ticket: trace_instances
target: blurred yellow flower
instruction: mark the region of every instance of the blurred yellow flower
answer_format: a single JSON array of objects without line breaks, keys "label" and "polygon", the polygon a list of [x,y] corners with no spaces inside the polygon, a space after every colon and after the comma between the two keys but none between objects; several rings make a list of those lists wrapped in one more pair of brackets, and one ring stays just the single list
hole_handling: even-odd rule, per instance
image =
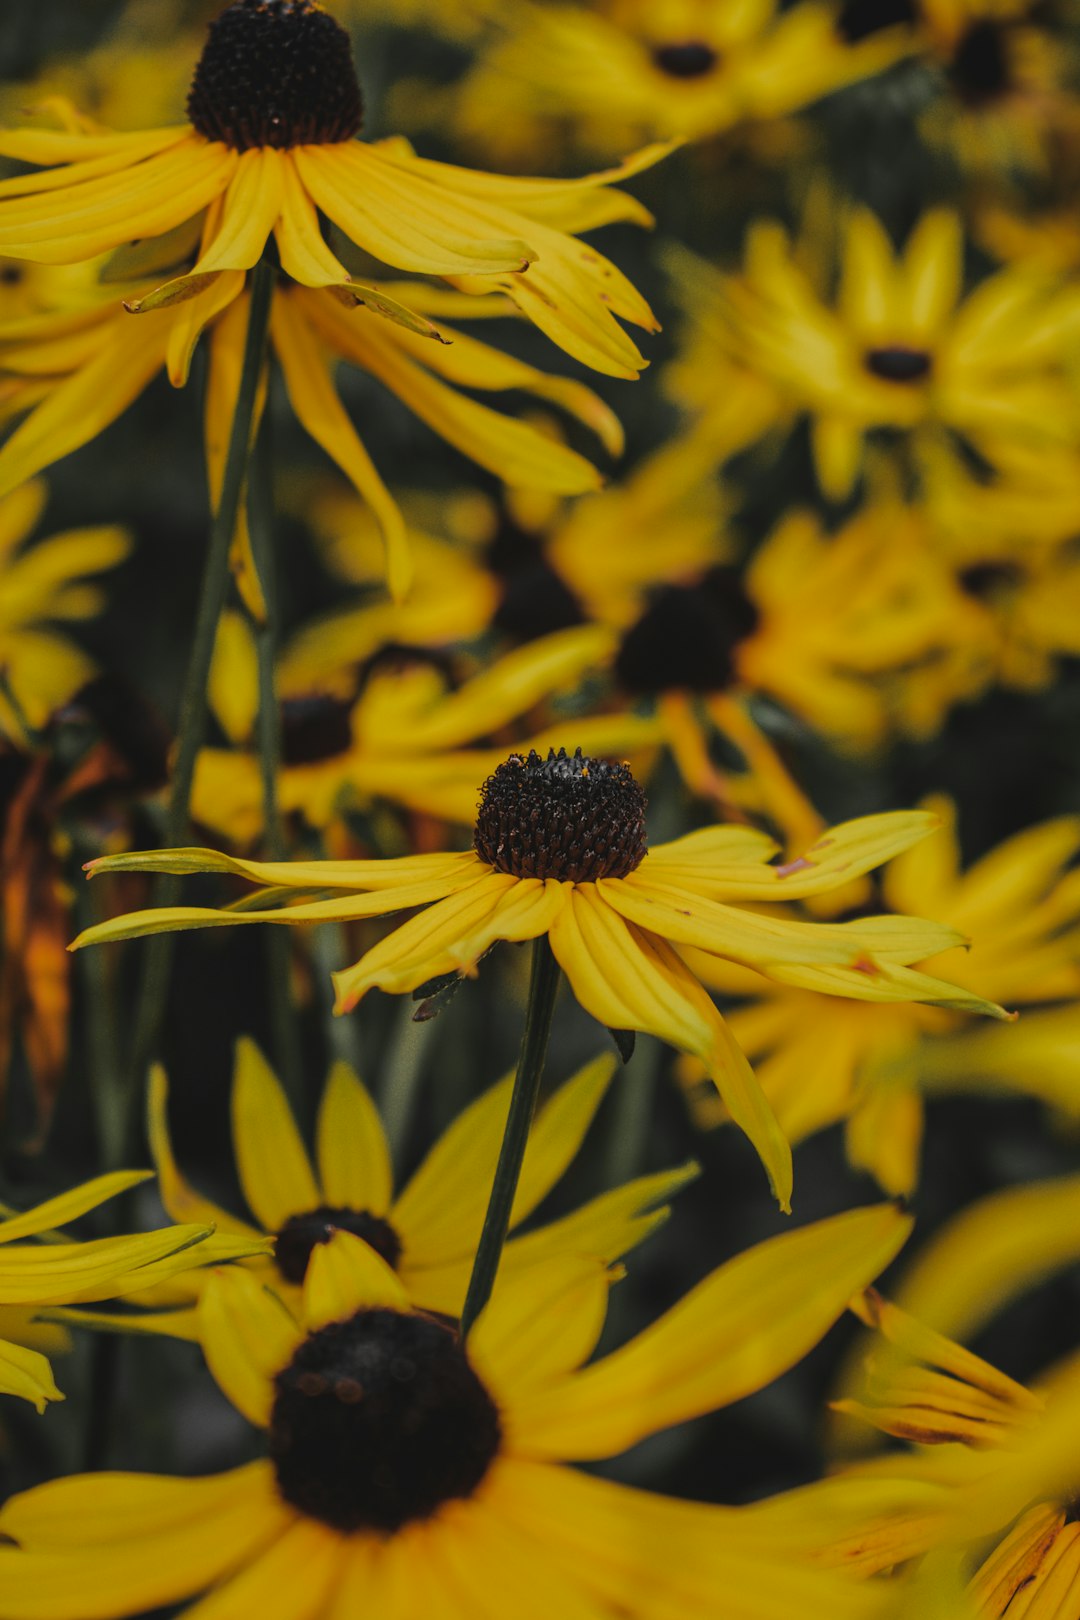
[{"label": "blurred yellow flower", "polygon": [[23,544],[39,524],[48,497],[44,483],[32,480],[0,500],[0,733],[25,745],[27,725],[34,732],[96,672],[93,660],[54,625],[92,618],[101,612],[104,602],[102,590],[86,582],[86,577],[114,567],[128,555],[131,538],[122,527],[111,525],[73,529],[27,545]]},{"label": "blurred yellow flower", "polygon": [[966,299],[962,295],[963,232],[958,215],[943,209],[924,214],[899,257],[877,217],[862,208],[852,214],[846,232],[836,295],[824,296],[803,270],[782,227],[759,221],[749,232],[743,273],[721,278],[713,328],[690,334],[682,375],[692,366],[702,372],[701,389],[709,368],[740,366],[771,390],[774,422],[780,426],[808,414],[816,469],[823,492],[837,502],[848,497],[862,470],[865,438],[876,429],[947,445],[955,434],[987,459],[1002,439],[1055,453],[1080,441],[1080,404],[1064,370],[1067,345],[1075,334],[1078,309],[1075,293],[1022,266],[1006,268],[984,280]]}]

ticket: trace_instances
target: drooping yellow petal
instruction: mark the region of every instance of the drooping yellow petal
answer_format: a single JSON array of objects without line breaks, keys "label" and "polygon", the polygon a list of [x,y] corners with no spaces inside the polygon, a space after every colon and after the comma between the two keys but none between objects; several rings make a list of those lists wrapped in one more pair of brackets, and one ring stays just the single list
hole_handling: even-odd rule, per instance
[{"label": "drooping yellow petal", "polygon": [[[361,861],[268,862],[245,860],[221,851],[203,848],[187,848],[103,857],[86,864],[88,875],[121,871],[165,872],[178,875],[215,872],[229,873],[269,887],[385,891],[401,887],[411,889],[423,882],[446,882],[445,894],[476,880],[487,869],[473,853],[416,855],[393,859]],[[410,897],[403,905],[423,904],[422,900]]]},{"label": "drooping yellow petal", "polygon": [[316,1246],[311,1255],[305,1276],[303,1314],[305,1326],[312,1332],[331,1322],[346,1320],[361,1309],[383,1307],[408,1312],[411,1303],[408,1293],[390,1266],[365,1242],[351,1233],[338,1229],[327,1243]]},{"label": "drooping yellow petal", "polygon": [[104,1298],[142,1286],[148,1271],[166,1259],[175,1271],[200,1262],[188,1252],[210,1233],[207,1227],[187,1225],[129,1237],[99,1239],[80,1244],[64,1243],[8,1247],[0,1253],[0,1303],[12,1305],[62,1303],[75,1299]]},{"label": "drooping yellow petal", "polygon": [[338,1060],[332,1067],[319,1109],[316,1136],[316,1159],[323,1203],[336,1207],[351,1207],[381,1217],[388,1215],[393,1192],[393,1175],[389,1147],[379,1112],[368,1090],[347,1063]]},{"label": "drooping yellow petal", "polygon": [[348,272],[327,245],[321,233],[317,213],[301,182],[295,165],[286,153],[282,166],[280,202],[280,215],[275,226],[275,234],[284,274],[301,285],[318,286],[344,283],[349,280]]},{"label": "drooping yellow petal", "polygon": [[233,1140],[239,1177],[247,1202],[265,1231],[277,1232],[291,1216],[318,1208],[321,1200],[311,1164],[283,1090],[258,1047],[250,1038],[242,1037],[237,1041],[231,1103]]},{"label": "drooping yellow petal", "polygon": [[284,187],[284,173],[289,160],[274,147],[256,147],[240,153],[224,197],[221,220],[213,239],[200,256],[192,272],[196,276],[224,270],[246,270],[256,264],[281,213]]},{"label": "drooping yellow petal", "polygon": [[0,1339],[0,1395],[12,1395],[31,1402],[40,1414],[45,1411],[48,1402],[64,1400],[64,1396],[56,1386],[48,1360],[40,1352]]},{"label": "drooping yellow petal", "polygon": [[376,986],[390,993],[408,992],[441,973],[469,971],[488,947],[498,939],[530,939],[545,931],[562,901],[559,883],[520,879],[485,868],[484,876],[409,920],[366,953],[357,964],[332,976],[337,996],[335,1011],[350,1011],[367,991]]},{"label": "drooping yellow petal", "polygon": [[913,1223],[893,1205],[878,1205],[837,1216],[759,1244],[719,1269],[630,1343],[574,1377],[537,1393],[513,1413],[518,1447],[532,1456],[586,1459],[614,1455],[651,1432],[732,1402],[764,1386],[806,1354],[838,1318],[853,1295],[873,1280],[901,1248]]},{"label": "drooping yellow petal", "polygon": [[291,403],[301,424],[342,469],[378,520],[386,548],[388,585],[395,600],[403,600],[411,585],[413,567],[405,526],[400,510],[379,476],[336,393],[317,339],[304,321],[298,304],[284,295],[274,299],[271,321],[272,341],[281,363]]},{"label": "drooping yellow petal", "polygon": [[792,1172],[790,1148],[748,1063],[709,996],[667,942],[625,921],[602,900],[596,885],[580,885],[571,890],[568,902],[551,927],[551,946],[582,1006],[608,1027],[649,1032],[703,1059],[735,1122],[744,1130],[757,1150],[782,1208],[789,1208]]},{"label": "drooping yellow petal", "polygon": [[303,1335],[277,1294],[264,1286],[252,1272],[239,1267],[215,1272],[208,1281],[198,1305],[199,1333],[208,1367],[224,1393],[248,1420],[262,1429],[269,1425],[274,1395],[273,1378],[288,1364]]}]

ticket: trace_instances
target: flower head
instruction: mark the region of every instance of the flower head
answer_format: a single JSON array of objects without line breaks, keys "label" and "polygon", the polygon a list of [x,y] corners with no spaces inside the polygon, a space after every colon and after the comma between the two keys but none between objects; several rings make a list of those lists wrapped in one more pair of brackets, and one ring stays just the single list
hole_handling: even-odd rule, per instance
[{"label": "flower head", "polygon": [[267,1435],[267,1457],[225,1475],[190,1480],[102,1473],[62,1480],[8,1500],[1,1513],[0,1598],[2,1620],[82,1620],[137,1612],[213,1592],[207,1601],[247,1614],[262,1606],[278,1620],[326,1620],[359,1612],[515,1615],[661,1613],[677,1620],[737,1614],[745,1620],[767,1620],[802,1603],[842,1620],[870,1620],[880,1609],[875,1593],[787,1554],[744,1510],[677,1501],[580,1472],[565,1464],[613,1456],[646,1436],[756,1391],[798,1361],[900,1248],[911,1222],[891,1205],[851,1212],[766,1242],[725,1265],[630,1342],[588,1365],[604,1322],[610,1278],[596,1262],[554,1257],[500,1283],[464,1346],[450,1325],[413,1310],[397,1276],[362,1241],[340,1231],[311,1259],[297,1316],[245,1271],[215,1277],[202,1300],[203,1341],[211,1371],[237,1408]]},{"label": "flower head", "polygon": [[[460,1314],[509,1104],[510,1078],[487,1090],[447,1129],[406,1183],[395,1191],[390,1149],[378,1110],[360,1078],[342,1062],[329,1074],[317,1118],[314,1162],[305,1147],[281,1087],[256,1046],[246,1038],[237,1044],[232,1093],[233,1141],[238,1173],[255,1225],[205,1198],[185,1179],[174,1158],[167,1125],[167,1083],[162,1069],[152,1072],[149,1094],[149,1136],[165,1207],[174,1219],[212,1222],[219,1232],[250,1240],[264,1233],[275,1239],[273,1256],[256,1255],[246,1265],[295,1308],[314,1253],[341,1230],[365,1241],[395,1273],[415,1306],[456,1318]],[[503,1275],[569,1249],[612,1264],[668,1218],[665,1200],[697,1171],[692,1164],[639,1179],[592,1200],[569,1215],[509,1239],[500,1262]],[[533,1125],[512,1220],[513,1230],[532,1214],[572,1162],[609,1087],[616,1061],[605,1056],[587,1065],[540,1107]],[[159,1324],[173,1333],[199,1330],[190,1308]],[[183,1280],[193,1300],[204,1291],[209,1272],[199,1270]]]},{"label": "flower head", "polygon": [[[695,945],[711,957],[752,967],[783,983],[869,1001],[924,1000],[1004,1016],[1001,1009],[974,994],[912,970],[909,964],[962,941],[954,930],[908,917],[873,917],[841,924],[802,923],[746,909],[746,904],[792,901],[838,888],[933,831],[937,818],[918,811],[865,817],[831,829],[792,863],[770,865],[777,846],[764,834],[743,826],[716,826],[643,851],[641,834],[642,796],[624,767],[552,750],[547,759],[512,757],[495,773],[478,818],[478,845],[473,851],[369,861],[270,863],[245,861],[204,849],[118,856],[91,863],[88,870],[220,871],[296,893],[298,904],[249,905],[242,911],[170,906],[113,920],[82,933],[74,946],[174,929],[267,922],[289,924],[385,915],[407,908],[425,907],[335,977],[338,1012],[348,1012],[375,986],[391,993],[410,992],[443,974],[470,974],[497,940],[524,941],[545,935],[580,1004],[608,1028],[649,1032],[702,1059],[731,1113],[760,1154],[784,1208],[792,1185],[790,1150],[738,1044],[677,948]],[[343,891],[339,898],[303,900],[326,889]]]}]

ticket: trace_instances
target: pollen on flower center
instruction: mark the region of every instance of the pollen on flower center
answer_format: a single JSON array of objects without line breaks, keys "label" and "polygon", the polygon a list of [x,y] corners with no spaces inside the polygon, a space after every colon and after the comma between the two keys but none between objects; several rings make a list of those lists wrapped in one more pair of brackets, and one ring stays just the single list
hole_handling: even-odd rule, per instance
[{"label": "pollen on flower center", "polygon": [[719,60],[718,54],[712,46],[705,42],[692,40],[659,45],[653,49],[653,62],[663,72],[673,78],[690,79],[704,76],[714,69]]},{"label": "pollen on flower center", "polygon": [[723,691],[735,676],[735,649],[757,628],[759,613],[742,586],[737,570],[722,566],[714,568],[693,586],[668,586],[657,592],[639,620],[626,632],[616,660],[616,675],[626,690],[638,694],[652,694],[666,690]]},{"label": "pollen on flower center", "polygon": [[311,1255],[316,1247],[329,1241],[336,1230],[344,1230],[360,1238],[376,1251],[390,1266],[396,1267],[402,1252],[401,1240],[390,1223],[368,1211],[345,1207],[321,1206],[315,1209],[291,1216],[276,1235],[275,1258],[282,1274],[290,1283],[299,1284],[303,1282]]},{"label": "pollen on flower center", "polygon": [[633,871],[646,855],[645,794],[626,765],[584,757],[580,749],[572,755],[551,749],[545,760],[531,749],[528,756],[513,754],[484,782],[474,835],[475,852],[497,869],[518,877],[589,883],[603,877],[622,877]]},{"label": "pollen on flower center", "polygon": [[209,140],[220,141],[239,151],[257,147],[289,148],[303,144],[332,144],[350,140],[361,128],[363,107],[347,32],[311,0],[235,0],[209,27],[207,40],[196,69],[187,104],[188,115],[195,129]]},{"label": "pollen on flower center", "polygon": [[385,1309],[369,1309],[310,1334],[277,1379],[270,1428],[270,1451],[281,1496],[298,1510],[341,1531],[396,1531],[409,1522],[429,1518],[447,1501],[470,1496],[484,1478],[501,1445],[501,1426],[495,1404],[471,1367],[454,1331],[431,1318]]},{"label": "pollen on flower center", "polygon": [[904,383],[922,380],[930,373],[932,362],[930,354],[925,351],[913,349],[901,345],[878,347],[867,351],[864,358],[865,365],[870,372],[884,380]]}]

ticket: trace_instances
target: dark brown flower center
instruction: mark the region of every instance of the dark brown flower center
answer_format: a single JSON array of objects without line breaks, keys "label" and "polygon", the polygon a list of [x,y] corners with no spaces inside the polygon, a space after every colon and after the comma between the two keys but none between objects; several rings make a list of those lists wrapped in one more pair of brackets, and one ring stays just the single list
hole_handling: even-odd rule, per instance
[{"label": "dark brown flower center", "polygon": [[656,46],[653,50],[653,60],[658,69],[673,78],[690,79],[704,76],[714,69],[719,60],[718,54],[712,46],[703,41],[690,40]]},{"label": "dark brown flower center", "polygon": [[331,144],[350,140],[361,128],[363,107],[347,32],[311,0],[235,0],[209,27],[207,40],[195,72],[186,110],[193,126],[210,141],[220,141],[239,151],[257,147],[289,148],[303,144]]},{"label": "dark brown flower center", "polygon": [[492,622],[500,631],[521,641],[528,641],[549,633],[585,622],[586,615],[571,589],[549,563],[537,538],[517,524],[509,513],[504,512],[495,535],[486,549],[485,564],[500,580],[503,592]]},{"label": "dark brown flower center", "polygon": [[917,20],[917,9],[913,0],[847,0],[840,12],[836,26],[839,34],[847,43],[854,43],[885,29],[902,25],[913,26]]},{"label": "dark brown flower center", "polygon": [[974,563],[957,575],[957,582],[966,594],[979,601],[992,601],[1008,594],[1023,582],[1023,571],[1018,565],[1005,561]]},{"label": "dark brown flower center", "polygon": [[501,871],[520,877],[582,882],[626,875],[638,866],[646,854],[645,795],[627,766],[586,757],[578,750],[571,756],[564,749],[550,750],[545,760],[532,749],[527,756],[515,754],[499,766],[483,785],[473,844],[479,857]]},{"label": "dark brown flower center", "polygon": [[985,106],[1004,96],[1011,87],[1010,63],[1005,30],[1000,23],[990,19],[983,19],[974,23],[961,38],[949,67],[949,76],[954,89],[959,98],[973,107]]},{"label": "dark brown flower center", "polygon": [[352,744],[351,718],[353,703],[325,693],[316,693],[285,699],[280,706],[282,762],[287,765],[313,764],[335,757],[348,751]]},{"label": "dark brown flower center", "polygon": [[757,627],[759,616],[734,567],[716,567],[692,586],[668,586],[657,592],[636,624],[626,632],[616,660],[616,676],[627,691],[637,694],[652,694],[668,690],[723,691],[735,678],[735,650]]},{"label": "dark brown flower center", "polygon": [[311,1255],[316,1247],[329,1241],[335,1231],[344,1230],[364,1240],[391,1266],[396,1268],[402,1252],[401,1240],[390,1223],[368,1211],[344,1207],[322,1206],[316,1209],[291,1216],[277,1234],[274,1257],[282,1274],[290,1283],[299,1284],[303,1282]]},{"label": "dark brown flower center", "polygon": [[875,348],[867,351],[864,357],[864,363],[870,372],[881,379],[893,382],[907,383],[921,380],[929,374],[933,360],[928,352],[899,345]]},{"label": "dark brown flower center", "polygon": [[498,1410],[469,1363],[454,1330],[430,1317],[374,1308],[311,1334],[300,1346],[288,1367],[278,1375],[270,1426],[270,1451],[281,1496],[299,1511],[345,1533],[366,1530],[390,1533],[413,1521],[428,1519],[447,1501],[470,1497],[487,1473],[502,1443]]}]

